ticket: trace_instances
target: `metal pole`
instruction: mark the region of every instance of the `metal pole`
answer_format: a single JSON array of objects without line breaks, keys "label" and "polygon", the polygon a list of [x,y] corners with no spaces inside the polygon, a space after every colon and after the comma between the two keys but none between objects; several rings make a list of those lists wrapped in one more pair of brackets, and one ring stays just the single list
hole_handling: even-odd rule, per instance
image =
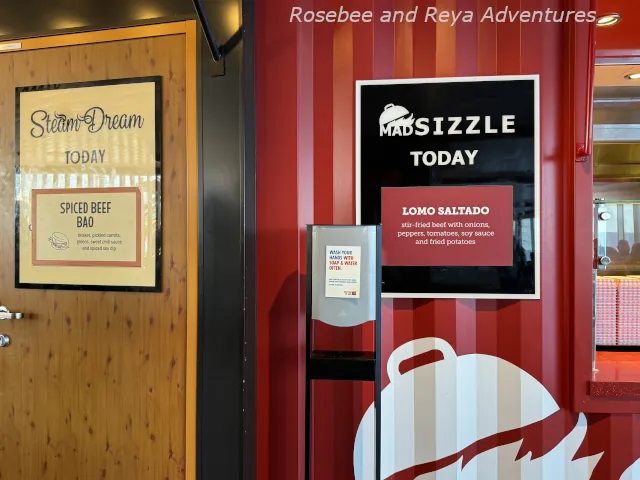
[{"label": "metal pole", "polygon": [[596,352],[597,348],[596,341],[596,325],[597,321],[596,314],[596,301],[597,277],[598,269],[603,267],[606,268],[608,258],[606,255],[606,241],[605,244],[605,251],[601,258],[599,250],[599,235],[600,205],[604,205],[605,199],[603,198],[594,198],[593,227],[594,236],[593,257],[592,284],[592,371],[597,373],[596,362]]},{"label": "metal pole", "polygon": [[383,349],[382,334],[383,331],[381,306],[382,290],[382,229],[381,225],[376,225],[376,293],[375,358],[375,459],[375,480],[382,480],[381,475],[381,446],[382,406],[381,402]]},{"label": "metal pole", "polygon": [[202,26],[203,31],[204,35],[213,57],[214,61],[219,62],[223,57],[223,55],[213,36],[212,28],[208,20],[201,0],[193,0],[194,7],[196,11],[199,20]]},{"label": "metal pole", "polygon": [[308,224],[307,229],[306,247],[307,265],[306,288],[306,344],[305,348],[306,352],[305,370],[305,476],[305,480],[311,480],[312,476],[312,442],[313,438],[312,431],[313,426],[312,413],[312,382],[310,368],[313,336],[312,331],[313,326],[312,315],[312,288],[313,266],[313,237],[314,227]]},{"label": "metal pole", "polygon": [[597,277],[597,269],[593,269],[593,277],[592,300],[592,370],[597,373],[596,362],[596,299]]}]

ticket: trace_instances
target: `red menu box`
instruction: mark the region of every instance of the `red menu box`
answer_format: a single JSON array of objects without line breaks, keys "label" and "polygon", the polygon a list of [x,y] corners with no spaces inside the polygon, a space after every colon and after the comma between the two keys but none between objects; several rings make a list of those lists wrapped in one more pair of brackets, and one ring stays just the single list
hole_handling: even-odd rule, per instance
[{"label": "red menu box", "polygon": [[513,190],[511,186],[453,186],[449,187],[406,187],[382,189],[382,261],[384,266],[512,266],[514,255],[513,222]]}]

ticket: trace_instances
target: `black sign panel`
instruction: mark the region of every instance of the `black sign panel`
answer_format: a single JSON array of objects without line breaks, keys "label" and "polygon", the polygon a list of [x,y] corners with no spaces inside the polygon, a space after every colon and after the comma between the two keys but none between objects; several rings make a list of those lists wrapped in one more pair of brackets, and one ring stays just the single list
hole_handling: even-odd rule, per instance
[{"label": "black sign panel", "polygon": [[507,77],[488,77],[363,81],[357,82],[356,117],[356,206],[357,224],[381,224],[381,192],[384,187],[503,186],[511,186],[513,190],[513,262],[511,266],[383,266],[383,296],[401,298],[482,298],[539,299],[539,248],[539,76],[511,76]]}]

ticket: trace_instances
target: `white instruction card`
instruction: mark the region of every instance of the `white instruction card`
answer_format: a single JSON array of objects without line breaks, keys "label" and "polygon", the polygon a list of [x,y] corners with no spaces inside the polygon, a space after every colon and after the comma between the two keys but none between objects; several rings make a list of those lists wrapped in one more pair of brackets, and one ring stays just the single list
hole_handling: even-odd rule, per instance
[{"label": "white instruction card", "polygon": [[326,275],[325,296],[333,298],[360,298],[361,268],[361,246],[326,246]]}]

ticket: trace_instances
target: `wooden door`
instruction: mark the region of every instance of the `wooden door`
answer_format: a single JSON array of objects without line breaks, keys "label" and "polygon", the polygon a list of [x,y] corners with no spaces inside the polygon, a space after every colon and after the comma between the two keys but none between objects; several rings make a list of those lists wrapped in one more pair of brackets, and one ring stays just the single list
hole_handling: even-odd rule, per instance
[{"label": "wooden door", "polygon": [[[11,344],[0,349],[0,479],[15,480],[55,479],[60,480],[172,480],[193,478],[193,413],[194,345],[186,346],[194,336],[197,248],[192,244],[197,227],[194,186],[195,104],[195,37],[193,21],[170,24],[28,40],[23,41],[21,50],[0,53],[0,278],[0,305],[24,314],[23,320],[0,321],[0,333],[9,335]],[[163,278],[162,293],[118,293],[108,292],[16,289],[14,275],[15,87],[89,81],[144,76],[162,76],[163,180]]]}]

